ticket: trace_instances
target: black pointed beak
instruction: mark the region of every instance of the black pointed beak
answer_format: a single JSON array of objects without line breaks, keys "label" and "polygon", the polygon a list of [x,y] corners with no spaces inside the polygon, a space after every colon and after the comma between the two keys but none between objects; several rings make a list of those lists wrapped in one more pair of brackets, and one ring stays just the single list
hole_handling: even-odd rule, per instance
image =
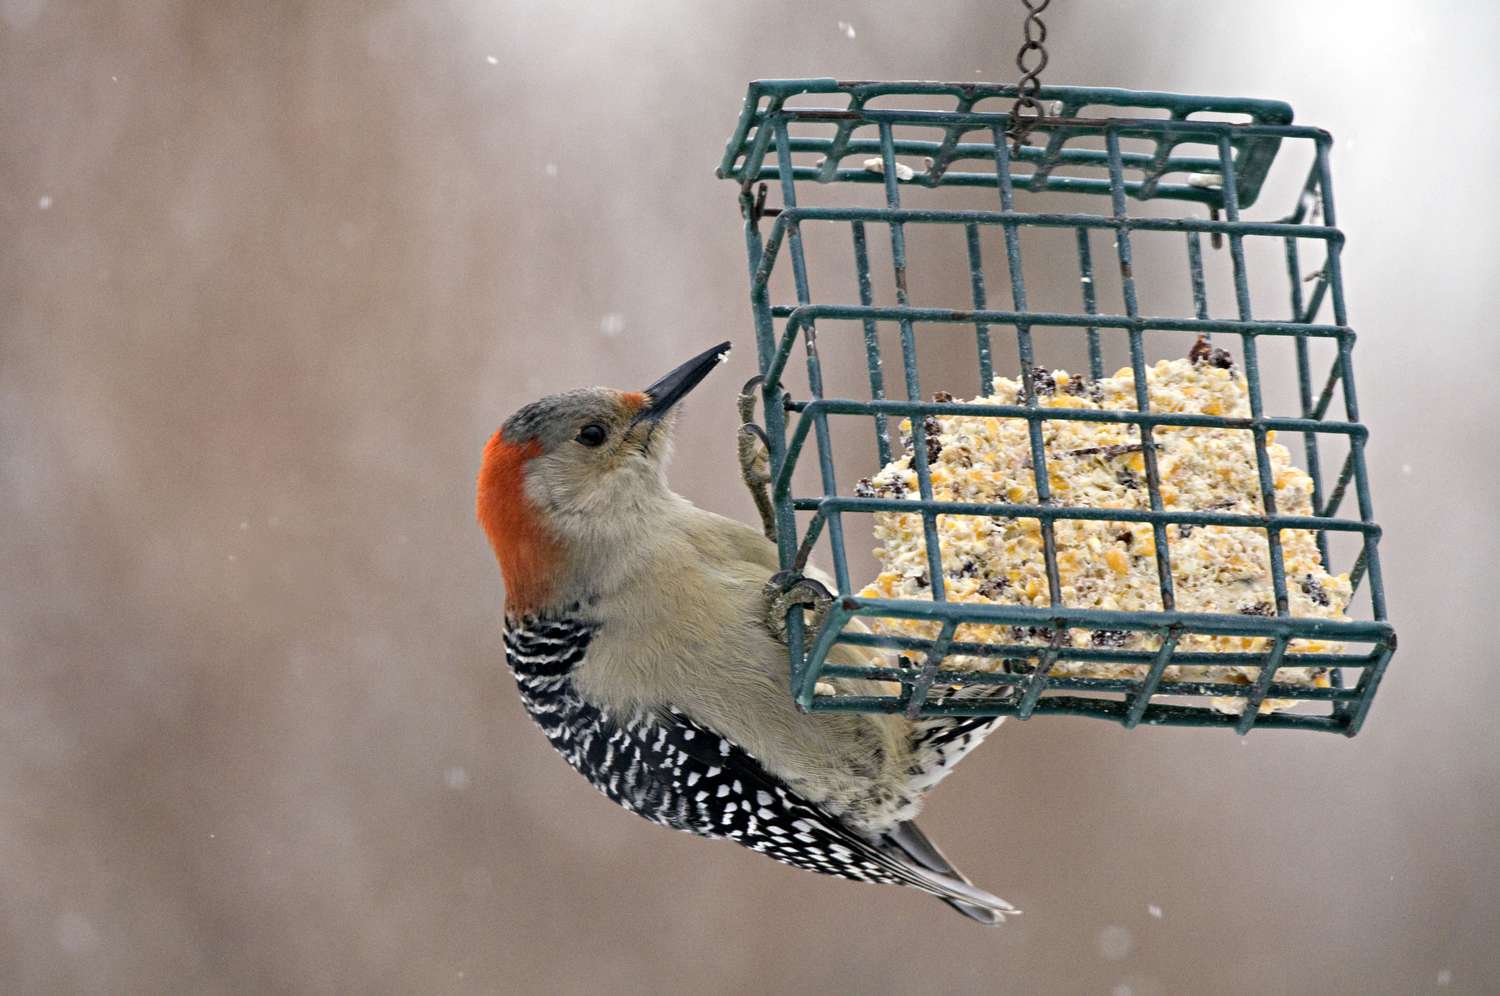
[{"label": "black pointed beak", "polygon": [[732,343],[724,342],[696,356],[667,374],[645,389],[647,404],[636,416],[636,421],[660,419],[676,404],[708,375],[730,351]]}]

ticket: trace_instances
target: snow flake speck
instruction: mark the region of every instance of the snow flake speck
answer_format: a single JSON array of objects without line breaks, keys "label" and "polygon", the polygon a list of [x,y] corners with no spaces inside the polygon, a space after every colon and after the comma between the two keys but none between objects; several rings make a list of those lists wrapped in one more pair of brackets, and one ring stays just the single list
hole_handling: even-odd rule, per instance
[{"label": "snow flake speck", "polygon": [[1133,938],[1129,930],[1122,926],[1107,926],[1098,933],[1097,946],[1100,956],[1106,960],[1113,961],[1118,961],[1128,956],[1133,948]]}]

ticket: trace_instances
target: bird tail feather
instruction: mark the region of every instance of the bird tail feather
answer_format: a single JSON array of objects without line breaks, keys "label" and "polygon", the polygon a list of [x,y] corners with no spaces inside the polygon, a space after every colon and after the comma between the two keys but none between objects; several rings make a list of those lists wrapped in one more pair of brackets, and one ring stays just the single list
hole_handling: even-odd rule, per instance
[{"label": "bird tail feather", "polygon": [[992,926],[1003,923],[1006,915],[1014,915],[1022,912],[1004,900],[976,886],[950,862],[913,821],[900,822],[881,836],[880,841],[888,849],[899,853],[905,864],[923,880],[922,886],[961,914],[980,923]]}]

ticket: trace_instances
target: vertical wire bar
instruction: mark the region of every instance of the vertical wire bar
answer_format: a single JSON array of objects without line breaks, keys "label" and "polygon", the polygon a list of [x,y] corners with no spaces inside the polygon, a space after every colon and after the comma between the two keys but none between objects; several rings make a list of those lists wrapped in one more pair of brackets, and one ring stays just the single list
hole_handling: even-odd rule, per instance
[{"label": "vertical wire bar", "polygon": [[[859,220],[852,222],[853,248],[857,274],[859,300],[863,307],[873,306],[873,292],[870,274],[865,223]],[[862,321],[872,399],[879,401],[885,398],[882,363],[877,321],[868,317]],[[887,417],[882,413],[875,413],[874,418],[879,464],[882,468],[891,462]]]},{"label": "vertical wire bar", "polygon": [[[977,312],[987,310],[987,301],[979,226],[973,222],[965,224],[971,279],[972,305]],[[976,321],[976,330],[981,396],[987,397],[993,393],[993,373],[990,332],[988,323]]]},{"label": "vertical wire bar", "polygon": [[1336,513],[1341,504],[1354,472],[1354,454],[1352,446],[1350,452],[1346,457],[1334,487],[1325,504],[1321,506],[1314,505],[1314,514],[1319,516],[1330,517]]},{"label": "vertical wire bar", "polygon": [[[1203,266],[1200,232],[1190,231],[1186,235],[1188,261],[1195,315],[1197,319],[1206,321],[1209,317]],[[1204,332],[1204,337],[1211,340],[1211,333]]]},{"label": "vertical wire bar", "polygon": [[[1290,322],[1301,322],[1304,309],[1298,244],[1296,237],[1288,236],[1285,240],[1287,269],[1290,286]],[[1303,418],[1312,418],[1311,411],[1313,403],[1309,344],[1305,335],[1295,337],[1295,345],[1300,401]],[[1312,506],[1315,514],[1322,514],[1317,511],[1324,503],[1322,497],[1322,477],[1317,432],[1309,431],[1302,434],[1308,472],[1312,486]],[[1315,537],[1316,545],[1325,568],[1331,565],[1326,530],[1317,530]]]},{"label": "vertical wire bar", "polygon": [[[1034,481],[1039,505],[1050,505],[1052,501],[1040,410],[1035,383],[1035,357],[1029,321],[1024,317],[1028,309],[1018,231],[1015,221],[1005,221],[1003,225],[1014,310],[1018,313],[1016,329],[1025,404],[1030,411],[1028,421]],[[1043,543],[1044,563],[1051,607],[1061,605],[1060,582],[1057,565],[1057,554],[1053,519],[1049,515],[1038,520]],[[1002,211],[1008,214],[1014,211],[1013,187],[1009,167],[1009,148],[998,124],[993,131]]]},{"label": "vertical wire bar", "polygon": [[[1353,381],[1352,358],[1353,333],[1347,330],[1347,315],[1343,293],[1341,265],[1342,238],[1328,240],[1325,276],[1329,286],[1335,322],[1343,330],[1338,339],[1338,367],[1343,383],[1347,421],[1359,422],[1357,397]],[[1347,733],[1351,736],[1357,733],[1367,714],[1394,647],[1394,639],[1382,645],[1382,655],[1378,664],[1364,669],[1357,684],[1358,697],[1347,714]],[[1362,554],[1369,580],[1372,614],[1377,621],[1387,619],[1383,582],[1378,555],[1378,534],[1365,533]],[[1319,136],[1316,147],[1316,165],[1322,202],[1324,225],[1337,229],[1328,156],[1329,138]],[[1364,457],[1364,439],[1350,436],[1350,445],[1355,474],[1356,496],[1362,522],[1373,523],[1373,512]]]},{"label": "vertical wire bar", "polygon": [[1161,634],[1162,644],[1147,674],[1133,697],[1129,701],[1128,709],[1122,724],[1126,729],[1133,729],[1142,719],[1162,679],[1179,638],[1179,627],[1173,626]]},{"label": "vertical wire bar", "polygon": [[[814,428],[818,446],[818,457],[824,499],[839,496],[826,413],[820,410],[815,415]],[[794,222],[789,225],[788,238],[798,305],[805,307],[811,303],[810,288],[799,222]],[[841,596],[851,593],[843,539],[841,512],[836,510],[826,517],[837,585]],[[804,333],[810,394],[815,401],[823,399],[823,385],[815,324],[808,321]],[[778,118],[776,130],[776,139],[779,162],[790,165],[792,161],[786,119]],[[796,199],[793,171],[789,168],[782,174],[783,200],[787,208],[795,207]]]},{"label": "vertical wire bar", "polygon": [[907,719],[916,719],[928,702],[931,686],[939,666],[946,657],[958,624],[958,619],[950,618],[944,621],[937,638],[931,646],[919,675],[911,685],[906,687],[906,697],[905,714]]},{"label": "vertical wire bar", "polygon": [[[1290,321],[1305,324],[1310,323],[1320,304],[1326,285],[1326,276],[1320,279],[1311,296],[1312,300],[1304,304],[1299,246],[1297,237],[1289,236],[1286,240],[1286,256],[1289,285]],[[1295,342],[1300,404],[1304,418],[1312,418],[1313,396],[1311,372],[1310,347],[1307,335],[1297,335]],[[1320,507],[1325,507],[1318,433],[1310,431],[1303,433],[1305,460],[1312,487],[1312,508],[1316,516]],[[1288,221],[1294,224],[1302,224],[1307,216],[1307,207],[1318,182],[1316,163],[1304,183],[1297,205]],[[1315,534],[1315,544],[1325,570],[1332,566],[1327,530],[1318,530]],[[1344,673],[1342,668],[1335,667],[1327,670],[1331,687],[1344,688]],[[1343,703],[1336,702],[1331,705],[1334,716],[1340,716],[1346,708]]]},{"label": "vertical wire bar", "polygon": [[[1243,243],[1243,233],[1239,226],[1239,212],[1233,151],[1227,131],[1220,133],[1218,145],[1223,185],[1223,201],[1226,221],[1229,226],[1230,252],[1240,321],[1253,321]],[[1268,517],[1277,515],[1273,475],[1268,455],[1256,341],[1252,333],[1241,333],[1242,346],[1253,426],[1252,431],[1264,512]],[[1266,530],[1276,611],[1279,616],[1289,616],[1280,528],[1270,527]]]},{"label": "vertical wire bar", "polygon": [[[805,659],[809,661],[820,662],[824,660],[852,615],[841,599],[835,599],[828,611],[828,615]],[[811,709],[821,669],[804,668],[800,673],[799,680],[793,684],[792,693],[803,710]],[[800,618],[801,612],[795,612],[794,616]],[[795,648],[801,644],[790,644]]]},{"label": "vertical wire bar", "polygon": [[[934,500],[927,456],[925,419],[914,415],[909,417],[912,443],[912,463],[916,466],[932,597],[937,602],[946,601],[941,552],[932,505]],[[888,120],[879,124],[887,208],[892,212],[900,209],[900,199],[892,127]],[[907,394],[910,401],[920,402],[921,398],[915,337],[911,319],[904,317],[899,320]],[[893,265],[898,305],[902,309],[909,308],[904,231],[903,223],[893,219],[889,223],[891,232]]]},{"label": "vertical wire bar", "polygon": [[1053,620],[1054,630],[1047,646],[1040,656],[1036,667],[1029,679],[1024,693],[1017,707],[1017,719],[1024,720],[1030,718],[1041,695],[1046,688],[1049,675],[1060,655],[1063,642],[1069,638],[1069,632],[1062,624],[1063,620]]},{"label": "vertical wire bar", "polygon": [[1243,712],[1236,726],[1236,731],[1240,736],[1248,733],[1258,719],[1260,707],[1265,699],[1286,652],[1289,638],[1285,635],[1277,635],[1273,647],[1261,669]]},{"label": "vertical wire bar", "polygon": [[[1341,260],[1342,238],[1333,238],[1327,242],[1326,276],[1329,283],[1335,322],[1342,330],[1338,339],[1339,363],[1348,422],[1360,422],[1352,363],[1353,332],[1349,330],[1342,285]],[[1357,501],[1362,522],[1373,523],[1373,510],[1363,452],[1366,440],[1358,436],[1350,436]],[[1372,608],[1376,620],[1386,620],[1385,601],[1377,550],[1378,534],[1366,532],[1364,545],[1371,585]],[[1324,225],[1337,228],[1331,185],[1331,173],[1328,160],[1328,138],[1319,138],[1317,146],[1317,166],[1323,202]]]},{"label": "vertical wire bar", "polygon": [[1313,290],[1300,317],[1294,320],[1304,324],[1311,324],[1320,309],[1328,288],[1326,273],[1318,277],[1314,284]]},{"label": "vertical wire bar", "polygon": [[[752,208],[754,195],[749,193],[751,182],[747,180],[741,200],[745,218],[745,234],[750,274],[752,307],[755,317],[758,363],[763,376],[769,367],[776,349],[774,321],[770,299],[769,274],[764,282],[756,280],[764,252],[758,219]],[[762,407],[769,443],[770,470],[774,476],[786,459],[786,413],[783,403],[784,391],[781,385],[766,379],[762,385]],[[788,493],[774,501],[779,564],[782,569],[791,569],[796,557],[795,517],[792,494]],[[804,620],[802,612],[789,610],[786,619],[788,639],[790,693],[798,695],[805,676],[807,659],[804,653]],[[762,167],[757,166],[757,180]]]},{"label": "vertical wire bar", "polygon": [[[1122,294],[1127,316],[1131,322],[1128,334],[1132,368],[1134,374],[1137,409],[1142,413],[1150,412],[1149,394],[1143,347],[1143,323],[1140,317],[1133,275],[1132,247],[1117,123],[1110,122],[1105,128],[1113,215],[1116,225],[1116,244],[1122,283]],[[1175,610],[1175,599],[1162,498],[1153,426],[1138,425],[1146,472],[1160,594],[1164,611]]]},{"label": "vertical wire bar", "polygon": [[[1080,285],[1085,313],[1091,316],[1097,315],[1097,290],[1095,286],[1090,241],[1090,229],[1080,226],[1076,231],[1077,252],[1080,268]],[[1090,377],[1095,381],[1102,379],[1104,374],[1100,336],[1098,326],[1090,325],[1087,329],[1087,340],[1089,355]]]}]

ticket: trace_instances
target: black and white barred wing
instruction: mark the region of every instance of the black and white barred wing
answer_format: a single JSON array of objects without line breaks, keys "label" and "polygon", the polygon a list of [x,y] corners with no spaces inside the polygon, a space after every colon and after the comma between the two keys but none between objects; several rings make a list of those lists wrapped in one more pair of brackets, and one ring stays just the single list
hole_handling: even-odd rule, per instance
[{"label": "black and white barred wing", "polygon": [[877,838],[866,837],[812,802],[806,801],[735,744],[675,711],[659,720],[650,749],[669,778],[686,828],[706,836],[727,838],[784,863],[808,870],[865,882],[908,885],[936,895],[972,917],[987,922],[999,922],[1005,913],[1016,912],[1008,903],[972,885],[951,867],[913,824],[903,824]]}]

